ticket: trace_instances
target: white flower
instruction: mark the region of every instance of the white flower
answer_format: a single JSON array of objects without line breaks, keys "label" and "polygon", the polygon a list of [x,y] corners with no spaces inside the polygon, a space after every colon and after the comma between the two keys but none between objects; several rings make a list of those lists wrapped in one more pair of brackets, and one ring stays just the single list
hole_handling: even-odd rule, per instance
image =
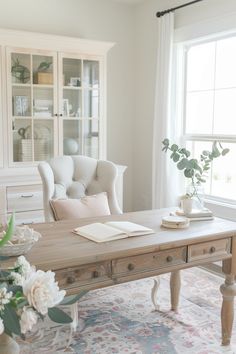
[{"label": "white flower", "polygon": [[35,272],[35,267],[31,266],[29,262],[26,260],[24,256],[20,256],[15,263],[15,268],[18,268],[18,273],[22,275],[25,279],[33,272]]},{"label": "white flower", "polygon": [[4,288],[0,288],[0,311],[2,311],[3,310],[5,305],[10,302],[10,300],[12,296],[12,292],[7,292],[7,290],[4,286]]},{"label": "white flower", "polygon": [[33,326],[36,324],[38,319],[38,315],[36,313],[33,309],[24,307],[21,316],[20,321],[21,333],[25,334],[27,331],[31,331]]},{"label": "white flower", "polygon": [[0,317],[0,336],[4,331],[4,326],[3,321]]},{"label": "white flower", "polygon": [[11,272],[10,275],[10,277],[13,283],[13,285],[17,285],[22,286],[25,279],[24,278],[21,274],[15,272]]},{"label": "white flower", "polygon": [[66,293],[64,290],[59,290],[58,284],[55,280],[55,273],[48,271],[46,272],[39,270],[31,274],[28,279],[25,280],[23,284],[23,292],[27,299],[30,306],[34,307],[37,311],[43,315],[46,315],[48,311],[48,308],[54,307],[54,306],[59,304],[63,299]]}]

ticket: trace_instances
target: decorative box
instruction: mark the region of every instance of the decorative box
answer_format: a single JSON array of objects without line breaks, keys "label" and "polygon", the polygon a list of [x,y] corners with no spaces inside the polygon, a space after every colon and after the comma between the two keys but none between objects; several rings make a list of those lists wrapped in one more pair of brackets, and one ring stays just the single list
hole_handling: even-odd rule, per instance
[{"label": "decorative box", "polygon": [[38,72],[36,76],[37,78],[37,83],[40,84],[53,84],[53,73],[43,72]]}]

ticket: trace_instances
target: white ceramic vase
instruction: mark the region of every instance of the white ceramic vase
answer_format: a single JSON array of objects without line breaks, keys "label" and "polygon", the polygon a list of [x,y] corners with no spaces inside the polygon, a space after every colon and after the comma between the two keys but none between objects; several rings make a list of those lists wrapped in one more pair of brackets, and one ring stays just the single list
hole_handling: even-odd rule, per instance
[{"label": "white ceramic vase", "polygon": [[184,214],[188,214],[191,213],[193,206],[193,199],[191,198],[183,198],[185,199],[181,199],[181,209],[183,210]]},{"label": "white ceramic vase", "polygon": [[203,209],[204,207],[204,198],[205,194],[204,191],[204,187],[201,185],[194,185],[190,184],[187,189],[187,193],[190,195],[193,195],[192,200],[193,198],[193,205],[192,207],[196,209]]},{"label": "white ceramic vase", "polygon": [[19,346],[15,340],[6,334],[4,333],[0,335],[0,354],[18,354],[20,353],[20,349]]}]

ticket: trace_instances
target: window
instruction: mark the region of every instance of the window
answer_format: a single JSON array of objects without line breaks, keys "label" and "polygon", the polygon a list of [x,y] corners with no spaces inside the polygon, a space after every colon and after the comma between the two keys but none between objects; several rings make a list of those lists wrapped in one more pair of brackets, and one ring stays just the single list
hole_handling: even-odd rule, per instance
[{"label": "window", "polygon": [[208,181],[205,185],[205,192],[209,197],[228,202],[236,200],[236,91],[236,35],[226,38],[222,38],[200,43],[199,42],[186,47],[185,66],[184,114],[183,135],[187,148],[193,152],[194,156],[199,157],[201,151],[206,149],[210,151],[213,140],[221,141],[223,146],[230,149],[229,154],[214,161],[210,172]]}]

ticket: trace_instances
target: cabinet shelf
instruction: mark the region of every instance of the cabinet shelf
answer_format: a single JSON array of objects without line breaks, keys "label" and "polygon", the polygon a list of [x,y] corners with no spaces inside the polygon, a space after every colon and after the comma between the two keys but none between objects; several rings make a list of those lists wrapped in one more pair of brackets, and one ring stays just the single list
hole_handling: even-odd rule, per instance
[{"label": "cabinet shelf", "polygon": [[46,89],[50,88],[54,88],[54,85],[48,84],[33,84],[33,87],[36,88],[41,88],[39,89],[43,88],[42,89],[46,88]]},{"label": "cabinet shelf", "polygon": [[12,85],[11,83],[12,87],[21,87],[19,88],[31,87],[31,83],[24,83],[26,84],[22,83],[12,83]]},{"label": "cabinet shelf", "polygon": [[76,87],[78,86],[63,86],[63,89],[68,90],[82,90],[82,86]]}]

